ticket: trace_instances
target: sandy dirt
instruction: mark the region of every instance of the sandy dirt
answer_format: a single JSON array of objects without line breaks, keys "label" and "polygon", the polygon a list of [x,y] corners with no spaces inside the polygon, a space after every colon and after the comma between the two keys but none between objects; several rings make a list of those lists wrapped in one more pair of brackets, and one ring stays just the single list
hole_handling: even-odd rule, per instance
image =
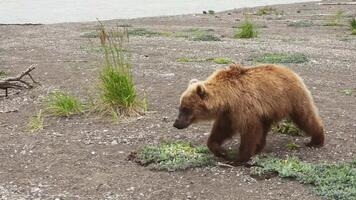
[{"label": "sandy dirt", "polygon": [[[32,75],[43,84],[31,90],[11,91],[9,97],[0,97],[0,199],[288,199],[321,199],[311,192],[311,187],[277,177],[267,180],[257,180],[249,176],[250,169],[242,167],[227,168],[209,167],[169,173],[152,171],[127,160],[127,155],[145,145],[158,143],[163,140],[187,140],[199,145],[205,145],[210,126],[206,123],[195,125],[183,131],[176,130],[171,126],[176,116],[179,96],[192,78],[203,79],[215,70],[225,66],[210,62],[190,63],[180,63],[175,60],[181,57],[228,57],[239,63],[251,65],[253,56],[271,52],[304,53],[310,62],[299,64],[287,64],[302,77],[312,93],[326,127],[326,146],[320,149],[306,148],[303,144],[308,138],[270,134],[264,152],[276,154],[280,157],[297,156],[304,161],[316,163],[323,162],[341,162],[354,159],[356,152],[356,96],[347,96],[338,91],[345,89],[356,88],[356,36],[352,36],[349,26],[324,26],[328,19],[339,10],[343,10],[346,18],[356,14],[356,6],[322,6],[314,3],[272,6],[285,13],[281,16],[269,15],[261,16],[253,15],[253,21],[261,27],[258,39],[232,39],[234,25],[241,23],[244,12],[254,12],[259,8],[240,9],[209,15],[200,14],[179,16],[107,21],[106,25],[129,24],[134,28],[145,28],[150,30],[178,32],[190,28],[214,29],[214,33],[223,38],[221,42],[202,42],[173,37],[130,37],[135,80],[140,93],[148,92],[149,112],[141,117],[115,123],[109,118],[103,118],[93,115],[86,115],[64,118],[46,117],[44,130],[31,134],[26,129],[31,117],[44,107],[42,99],[55,89],[60,89],[78,96],[85,101],[99,92],[96,87],[98,75],[102,67],[102,57],[99,53],[84,51],[98,44],[97,38],[92,42],[81,35],[96,29],[98,23],[72,23],[32,26],[6,25],[0,26],[0,68],[12,76],[34,63],[38,66]],[[314,25],[307,27],[292,27],[287,24],[297,20],[310,20]],[[285,145],[290,142],[294,142],[302,146],[298,151],[288,150]]]}]

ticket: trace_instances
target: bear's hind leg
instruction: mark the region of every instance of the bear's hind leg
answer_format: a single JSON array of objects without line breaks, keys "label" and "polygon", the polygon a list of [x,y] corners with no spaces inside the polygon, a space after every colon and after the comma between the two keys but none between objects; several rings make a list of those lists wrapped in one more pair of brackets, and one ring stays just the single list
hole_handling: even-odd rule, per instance
[{"label": "bear's hind leg", "polygon": [[226,115],[222,115],[224,116],[219,117],[214,123],[211,133],[208,139],[207,145],[209,149],[214,155],[218,157],[227,158],[227,155],[226,150],[224,150],[221,146],[225,140],[231,138],[235,132],[232,126],[231,119]]},{"label": "bear's hind leg", "polygon": [[261,142],[261,141],[265,143],[264,133],[264,129],[262,124],[258,123],[259,124],[255,124],[248,126],[248,127],[245,131],[241,132],[241,143],[239,149],[239,156],[237,160],[235,161],[238,163],[247,162],[256,152],[258,150],[262,148],[263,150],[264,144],[259,143]]},{"label": "bear's hind leg", "polygon": [[325,137],[324,134],[324,128],[320,118],[319,117],[317,113],[314,109],[312,105],[308,105],[310,106],[304,106],[303,110],[296,111],[292,113],[291,117],[294,123],[302,130],[308,135],[311,136],[311,140],[307,145],[307,146],[312,147],[319,147],[323,146]]}]

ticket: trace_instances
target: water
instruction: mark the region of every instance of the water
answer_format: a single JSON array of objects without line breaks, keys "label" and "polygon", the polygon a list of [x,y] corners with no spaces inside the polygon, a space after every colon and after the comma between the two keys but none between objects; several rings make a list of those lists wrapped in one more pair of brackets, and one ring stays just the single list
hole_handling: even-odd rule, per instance
[{"label": "water", "polygon": [[101,20],[131,18],[155,16],[174,15],[183,14],[200,13],[204,10],[208,10],[221,11],[235,8],[259,6],[275,4],[282,4],[298,2],[304,2],[301,0],[0,0],[0,23],[52,23],[69,22],[96,21],[96,17]]}]

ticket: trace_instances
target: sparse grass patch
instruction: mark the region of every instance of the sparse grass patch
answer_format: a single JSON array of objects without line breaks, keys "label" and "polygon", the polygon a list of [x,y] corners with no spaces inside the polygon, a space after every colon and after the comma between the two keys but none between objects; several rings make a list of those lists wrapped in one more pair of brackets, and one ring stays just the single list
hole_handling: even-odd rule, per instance
[{"label": "sparse grass patch", "polygon": [[297,128],[292,121],[288,120],[283,120],[283,121],[273,127],[272,128],[272,132],[275,133],[283,134],[287,135],[296,136],[302,136],[302,131]]},{"label": "sparse grass patch", "polygon": [[261,63],[304,63],[308,61],[308,59],[304,54],[298,53],[291,54],[283,53],[266,53],[266,54],[259,56],[255,57],[253,60],[253,61]]},{"label": "sparse grass patch", "polygon": [[352,96],[355,92],[356,94],[356,89],[343,89],[345,90],[340,90],[341,93],[347,96]]},{"label": "sparse grass patch", "polygon": [[7,74],[5,71],[1,70],[0,71],[0,78],[2,78],[6,76]]},{"label": "sparse grass patch", "polygon": [[344,11],[340,10],[338,10],[335,14],[330,17],[328,21],[325,25],[326,26],[342,26],[343,24],[342,25],[342,20],[344,16]]},{"label": "sparse grass patch", "polygon": [[304,20],[300,20],[298,21],[293,21],[288,23],[287,26],[292,27],[300,28],[301,27],[310,27],[314,25],[312,21]]},{"label": "sparse grass patch", "polygon": [[227,58],[220,57],[212,58],[204,58],[188,57],[181,57],[183,58],[179,58],[178,57],[177,62],[213,62],[217,64],[229,64],[234,62],[231,59]]},{"label": "sparse grass patch", "polygon": [[[101,27],[101,32],[100,36],[101,46],[104,50],[104,67],[100,75],[100,82],[99,86],[101,91],[100,97],[102,106],[101,111],[108,114],[115,114],[116,117],[124,115],[141,114],[143,109],[143,102],[139,100],[133,78],[132,71],[132,67],[129,54],[122,49],[128,49],[128,31],[124,27],[123,31],[115,30],[107,31],[103,25]],[[117,37],[111,37],[113,31],[119,33]]]},{"label": "sparse grass patch", "polygon": [[281,11],[279,12],[276,8],[268,7],[264,7],[259,9],[258,9],[256,14],[260,16],[265,15],[281,15],[284,13]]},{"label": "sparse grass patch", "polygon": [[147,166],[152,169],[157,170],[173,171],[180,170],[197,167],[201,167],[213,165],[215,164],[214,156],[210,153],[207,147],[194,147],[191,143],[182,141],[178,141],[171,143],[164,143],[157,145],[148,145],[139,150],[135,156],[135,161],[144,166]]},{"label": "sparse grass patch", "polygon": [[204,31],[201,30],[193,32],[192,39],[194,41],[221,41],[221,39],[209,31]]},{"label": "sparse grass patch", "polygon": [[247,20],[241,24],[237,30],[235,30],[234,38],[254,38],[258,36],[258,32],[256,26],[251,22]]},{"label": "sparse grass patch", "polygon": [[128,33],[129,35],[136,36],[143,36],[148,37],[161,36],[162,34],[162,33],[154,31],[148,30],[144,28],[137,28],[135,29],[129,30]]},{"label": "sparse grass patch", "polygon": [[42,130],[44,126],[43,123],[44,125],[44,120],[42,112],[42,110],[41,110],[36,114],[38,115],[34,116],[31,118],[29,123],[28,126],[29,131],[32,133]]},{"label": "sparse grass patch", "polygon": [[224,58],[216,57],[218,58],[214,58],[213,61],[214,63],[219,64],[230,64],[234,62],[228,58]]},{"label": "sparse grass patch", "polygon": [[290,150],[298,150],[300,147],[301,146],[295,143],[291,142],[287,144],[286,143],[286,148]]},{"label": "sparse grass patch", "polygon": [[329,199],[347,200],[352,199],[356,199],[356,160],[347,163],[333,164],[312,164],[300,161],[299,159],[295,158],[280,159],[273,156],[256,156],[253,161],[253,165],[256,165],[251,170],[251,175],[259,177],[262,177],[266,175],[275,173],[282,178],[292,178],[303,184],[309,184],[313,186],[313,191],[324,198]]},{"label": "sparse grass patch", "polygon": [[215,11],[213,10],[208,10],[208,14],[213,15],[215,14]]},{"label": "sparse grass patch", "polygon": [[175,61],[180,62],[204,62],[208,60],[205,58],[201,58],[187,57],[181,57],[183,58],[179,58]]},{"label": "sparse grass patch", "polygon": [[50,114],[54,116],[67,117],[78,114],[82,113],[84,109],[83,105],[80,100],[73,96],[68,94],[61,91],[53,91],[49,96],[47,100],[47,104],[46,109]]},{"label": "sparse grass patch", "polygon": [[95,38],[99,37],[99,32],[97,31],[90,31],[92,32],[87,32],[82,34],[81,37],[88,38]]}]

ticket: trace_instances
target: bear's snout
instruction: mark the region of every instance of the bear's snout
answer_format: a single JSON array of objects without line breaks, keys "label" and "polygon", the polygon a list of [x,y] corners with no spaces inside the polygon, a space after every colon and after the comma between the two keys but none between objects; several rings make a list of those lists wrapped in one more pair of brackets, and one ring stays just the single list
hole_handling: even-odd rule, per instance
[{"label": "bear's snout", "polygon": [[179,129],[183,129],[188,127],[188,124],[184,123],[182,123],[182,121],[178,119],[176,119],[173,125],[175,128]]}]

